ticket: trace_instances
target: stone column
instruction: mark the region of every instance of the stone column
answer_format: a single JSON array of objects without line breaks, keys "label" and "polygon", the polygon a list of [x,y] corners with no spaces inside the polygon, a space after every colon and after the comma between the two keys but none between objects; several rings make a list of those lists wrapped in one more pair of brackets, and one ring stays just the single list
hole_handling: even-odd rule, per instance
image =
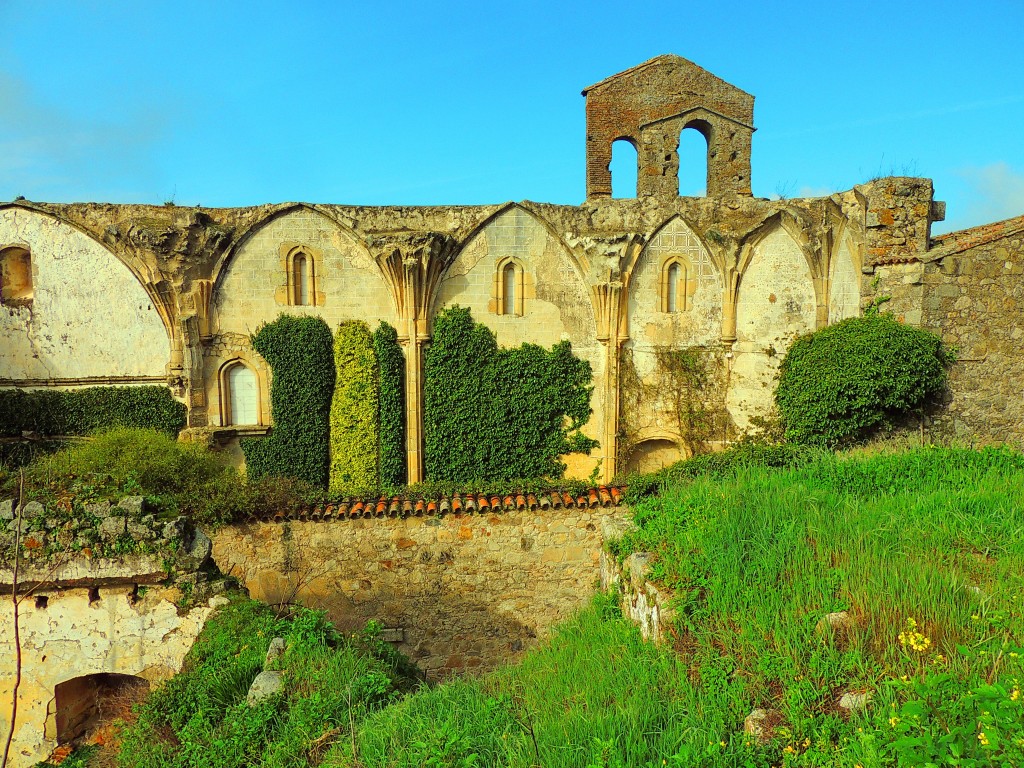
[{"label": "stone column", "polygon": [[370,238],[368,245],[380,268],[392,294],[399,320],[399,337],[405,349],[406,375],[405,396],[407,461],[407,483],[418,483],[424,479],[423,430],[423,351],[430,338],[430,314],[437,288],[445,270],[457,252],[457,241],[441,232],[376,234]]}]

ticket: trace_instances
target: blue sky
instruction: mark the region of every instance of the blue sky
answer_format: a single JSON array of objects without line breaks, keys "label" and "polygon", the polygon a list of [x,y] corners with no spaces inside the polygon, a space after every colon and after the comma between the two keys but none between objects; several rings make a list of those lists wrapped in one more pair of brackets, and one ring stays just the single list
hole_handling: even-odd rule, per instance
[{"label": "blue sky", "polygon": [[232,206],[291,200],[349,204],[474,204],[526,199],[575,205],[585,197],[583,87],[661,53],[677,53],[756,96],[752,178],[755,196],[826,194],[886,173],[929,176],[950,208],[942,231],[1024,214],[1024,2],[1017,0],[971,4],[964,2],[673,2],[365,3],[329,2],[29,2],[0,0],[5,51],[0,68],[0,201],[22,194],[33,200],[135,202]]}]

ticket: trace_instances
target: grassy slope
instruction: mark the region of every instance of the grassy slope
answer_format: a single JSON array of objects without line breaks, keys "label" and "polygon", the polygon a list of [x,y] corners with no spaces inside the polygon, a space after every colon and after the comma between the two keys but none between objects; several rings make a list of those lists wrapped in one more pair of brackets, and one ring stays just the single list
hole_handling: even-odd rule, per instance
[{"label": "grassy slope", "polygon": [[[644,644],[606,596],[564,626],[516,667],[403,695],[394,662],[331,632],[310,615],[286,626],[256,607],[246,622],[217,621],[191,655],[187,670],[150,699],[137,724],[126,731],[119,760],[122,768],[251,765],[280,766],[545,766],[735,766],[1024,765],[1024,711],[1018,681],[1024,678],[1018,647],[1024,639],[1019,599],[1024,575],[1024,455],[1007,451],[924,449],[897,455],[836,459],[824,456],[794,469],[716,469],[717,479],[677,480],[636,508],[638,529],[617,545],[619,554],[643,550],[655,553],[655,576],[677,591],[679,623],[675,649]],[[252,710],[240,702],[273,632],[292,637],[285,698]],[[779,710],[781,721],[768,745],[754,744],[742,731],[743,718],[756,706]],[[857,629],[840,635],[815,628],[824,614],[844,608],[856,618]],[[849,717],[836,707],[841,692],[868,691],[875,697],[866,711]]]},{"label": "grassy slope", "polygon": [[[783,471],[745,469],[732,478],[675,485],[637,508],[638,530],[619,545],[620,554],[644,549],[658,554],[655,575],[678,592],[680,621],[676,653],[640,644],[634,629],[598,606],[567,625],[522,664],[476,681],[451,683],[414,696],[372,716],[362,730],[355,761],[350,748],[335,750],[329,764],[377,766],[452,765],[524,766],[793,765],[1024,765],[1024,714],[1017,681],[1024,677],[1018,653],[1024,634],[1019,601],[1024,572],[1024,456],[1014,452],[925,449],[899,455],[840,460],[825,458],[799,469]],[[742,734],[743,717],[755,706],[779,709],[784,720],[771,743],[759,747]],[[842,636],[815,628],[825,613],[845,609],[855,617],[859,628]],[[845,691],[871,691],[875,697],[865,713],[848,718],[835,705]]]}]

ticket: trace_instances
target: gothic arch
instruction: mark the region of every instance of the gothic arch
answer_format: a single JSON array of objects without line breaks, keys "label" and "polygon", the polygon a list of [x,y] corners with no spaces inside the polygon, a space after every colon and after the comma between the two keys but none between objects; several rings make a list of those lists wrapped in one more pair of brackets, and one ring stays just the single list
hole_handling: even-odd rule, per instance
[{"label": "gothic arch", "polygon": [[169,343],[173,343],[177,335],[175,327],[176,308],[167,295],[161,292],[158,286],[163,282],[162,275],[152,273],[151,269],[118,242],[107,242],[92,231],[67,217],[27,201],[15,201],[13,202],[0,204],[0,215],[5,210],[23,210],[49,219],[71,228],[95,242],[128,269],[149,297],[163,324]]},{"label": "gothic arch", "polygon": [[246,243],[262,229],[276,220],[296,212],[307,211],[317,214],[329,221],[339,230],[361,246],[369,259],[369,254],[362,239],[355,231],[319,206],[302,203],[286,203],[270,211],[251,225],[219,256],[212,269],[211,276],[215,293],[223,275],[227,269],[237,253],[244,247]]}]

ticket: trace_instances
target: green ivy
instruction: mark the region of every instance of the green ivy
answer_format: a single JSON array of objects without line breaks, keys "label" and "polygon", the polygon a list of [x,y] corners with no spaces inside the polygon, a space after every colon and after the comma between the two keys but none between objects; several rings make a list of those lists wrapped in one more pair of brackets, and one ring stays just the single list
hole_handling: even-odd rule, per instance
[{"label": "green ivy", "polygon": [[379,420],[378,425],[380,450],[379,461],[380,483],[386,487],[398,487],[404,485],[406,481],[405,415],[404,408],[404,359],[395,328],[382,322],[373,334],[373,346],[376,354],[379,376]]},{"label": "green ivy", "polygon": [[91,387],[66,391],[46,390],[27,391],[18,389],[0,390],[0,437],[20,436],[24,432],[34,432],[45,436],[84,435],[100,429],[118,426],[125,427],[147,427],[175,436],[186,424],[186,410],[184,405],[174,399],[167,387],[153,386],[132,387]]},{"label": "green ivy", "polygon": [[292,477],[322,488],[327,488],[329,471],[329,424],[331,401],[335,378],[332,335],[327,325],[321,318],[281,315],[277,320],[261,327],[252,337],[253,347],[272,368],[271,403],[273,427],[269,437],[242,439],[241,445],[246,461],[247,475],[254,480],[268,476]]},{"label": "green ivy", "polygon": [[433,341],[424,359],[424,418],[426,479],[433,481],[463,482],[536,477],[561,478],[566,468],[560,457],[569,452],[588,452],[598,444],[578,431],[589,420],[592,371],[589,363],[573,356],[569,341],[559,342],[549,351],[532,343],[509,349],[498,349],[494,334],[482,324],[474,323],[468,309],[456,306],[443,310],[436,318]]},{"label": "green ivy", "polygon": [[776,397],[787,439],[807,444],[831,447],[855,441],[904,414],[920,409],[943,392],[946,381],[946,370],[954,358],[935,334],[900,323],[890,315],[875,312],[859,318],[852,318],[796,339],[782,362]]},{"label": "green ivy", "polygon": [[330,412],[330,442],[331,448],[330,491],[335,494],[351,488],[376,488],[380,481],[378,455],[379,436],[378,421],[379,377],[373,337],[365,322],[357,320],[341,322],[334,340],[334,356],[336,372],[336,381]]}]

